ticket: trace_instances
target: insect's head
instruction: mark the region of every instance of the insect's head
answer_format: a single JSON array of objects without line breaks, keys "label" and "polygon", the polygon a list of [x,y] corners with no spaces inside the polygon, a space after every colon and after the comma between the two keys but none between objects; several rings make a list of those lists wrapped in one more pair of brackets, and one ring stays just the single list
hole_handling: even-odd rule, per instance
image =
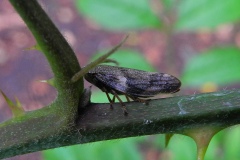
[{"label": "insect's head", "polygon": [[88,73],[84,75],[84,78],[90,83],[95,84],[96,82],[93,74],[90,74]]}]

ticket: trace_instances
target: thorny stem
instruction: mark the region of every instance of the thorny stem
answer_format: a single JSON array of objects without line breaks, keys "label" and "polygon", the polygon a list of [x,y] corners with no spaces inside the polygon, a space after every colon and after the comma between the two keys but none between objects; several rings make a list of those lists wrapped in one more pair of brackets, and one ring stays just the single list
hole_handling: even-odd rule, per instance
[{"label": "thorny stem", "polygon": [[[79,65],[74,54],[68,46],[60,34],[41,8],[35,0],[9,0],[22,17],[34,35],[39,45],[47,58],[54,73],[57,88],[59,93],[57,100],[48,107],[36,111],[28,112],[22,116],[17,117],[0,124],[0,158],[4,158],[47,149],[76,144],[120,138],[163,133],[180,133],[187,129],[192,129],[202,127],[226,127],[240,123],[240,90],[224,91],[212,93],[183,96],[154,100],[150,101],[148,106],[138,102],[125,103],[129,113],[127,117],[122,114],[122,110],[119,104],[114,103],[114,110],[109,110],[109,104],[95,104],[91,103],[77,114],[76,110],[79,103],[79,95],[83,89],[81,81],[73,84],[71,81],[72,76],[80,70]],[[64,44],[67,48],[63,48]]]},{"label": "thorny stem", "polygon": [[[146,135],[164,133],[185,133],[186,130],[191,130],[208,127],[209,128],[225,128],[240,123],[240,90],[231,90],[227,91],[201,94],[196,94],[188,96],[181,96],[162,99],[152,100],[150,101],[148,106],[138,102],[125,102],[129,115],[125,117],[122,112],[121,106],[118,102],[113,104],[114,109],[110,110],[110,104],[91,103],[82,110],[77,119],[75,129],[68,132],[59,132],[58,136],[54,136],[50,139],[46,138],[42,140],[36,141],[32,135],[34,131],[29,132],[32,138],[32,140],[25,141],[25,138],[21,139],[20,135],[14,139],[10,136],[6,136],[12,131],[4,128],[0,128],[0,154],[0,158],[3,158],[15,155],[37,151],[45,149],[82,143],[86,143],[113,139]],[[28,122],[28,125],[32,123],[35,124],[42,120],[40,119],[35,119]],[[5,134],[5,138],[1,137]],[[35,147],[30,147],[34,144]],[[14,129],[17,130],[18,126]]]}]

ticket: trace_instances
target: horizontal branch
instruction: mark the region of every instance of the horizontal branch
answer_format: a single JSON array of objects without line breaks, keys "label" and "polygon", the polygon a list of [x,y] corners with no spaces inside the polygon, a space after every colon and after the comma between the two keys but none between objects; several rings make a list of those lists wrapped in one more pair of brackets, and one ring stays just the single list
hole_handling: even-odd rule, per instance
[{"label": "horizontal branch", "polygon": [[146,135],[164,133],[179,133],[188,129],[192,129],[202,127],[214,127],[223,128],[240,123],[240,90],[231,90],[229,91],[225,91],[210,93],[198,94],[187,96],[182,96],[160,99],[150,101],[148,106],[137,102],[126,103],[129,114],[127,117],[123,115],[120,104],[114,105],[114,110],[109,110],[109,104],[91,104],[87,109],[83,115],[79,116],[77,123],[77,127],[82,135],[80,143],[84,143],[103,140]]},{"label": "horizontal branch", "polygon": [[[223,128],[240,123],[240,90],[228,90],[219,92],[174,97],[154,100],[151,100],[148,105],[137,102],[126,103],[129,115],[124,117],[120,104],[116,103],[113,110],[109,109],[109,104],[90,103],[78,116],[76,124],[72,124],[72,130],[58,131],[53,137],[53,134],[45,135],[41,135],[41,130],[34,129],[29,125],[39,124],[36,126],[44,126],[47,120],[45,116],[36,120],[33,118],[29,119],[29,123],[25,122],[28,127],[23,127],[24,124],[14,124],[14,136],[6,136],[13,132],[11,132],[8,121],[4,122],[8,125],[0,127],[0,158],[4,158],[21,154],[52,148],[90,142],[121,138],[163,133],[179,133],[188,129],[191,129],[203,127],[214,127]],[[23,135],[21,133],[27,133],[32,136]]]}]

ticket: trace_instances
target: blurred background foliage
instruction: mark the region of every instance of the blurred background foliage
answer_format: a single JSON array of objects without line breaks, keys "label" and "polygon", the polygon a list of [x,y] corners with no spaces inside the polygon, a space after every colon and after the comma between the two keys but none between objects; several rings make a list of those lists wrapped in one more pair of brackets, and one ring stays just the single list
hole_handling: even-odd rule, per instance
[{"label": "blurred background foliage", "polygon": [[[240,74],[240,52],[239,48],[240,42],[239,22],[240,18],[240,4],[238,0],[230,0],[222,2],[215,0],[208,1],[208,0],[195,1],[189,0],[165,0],[159,1],[137,0],[100,0],[76,0],[76,6],[80,14],[84,15],[86,19],[99,26],[104,30],[111,32],[124,33],[136,34],[140,31],[142,32],[152,30],[157,34],[165,34],[166,48],[162,62],[166,68],[164,71],[179,76],[183,84],[182,93],[192,90],[202,92],[209,92],[228,87],[233,88],[239,86]],[[70,159],[74,160],[87,159],[118,160],[122,159],[127,160],[139,159],[153,160],[157,159],[170,160],[189,160],[196,159],[196,146],[193,140],[188,137],[180,135],[174,136],[169,145],[165,150],[164,143],[164,135],[156,135],[154,136],[149,136],[102,142],[93,143],[58,149],[51,150],[43,152],[43,156],[45,160],[56,159]],[[205,158],[207,160],[240,159],[239,145],[240,139],[240,128],[235,126],[218,133],[211,142]],[[119,62],[120,66],[150,71],[154,71],[158,70],[146,58],[147,55],[135,49],[121,49],[111,57]],[[215,34],[211,40],[211,45],[203,49],[197,49],[189,51],[190,53],[183,55],[176,55],[181,53],[176,51],[174,38],[180,34],[192,34],[196,33],[205,34],[206,38],[210,35]],[[107,102],[105,95],[98,90],[92,96],[92,102]],[[217,30],[222,27],[226,33],[218,33]],[[218,38],[218,34],[223,34],[223,37]],[[234,31],[228,33],[229,28]],[[182,69],[177,69],[180,65]],[[94,56],[100,56],[101,53]]]},{"label": "blurred background foliage", "polygon": [[[193,94],[196,92],[210,92],[225,89],[239,88],[240,72],[240,52],[239,48],[240,44],[240,5],[239,0],[230,0],[226,1],[212,0],[211,1],[205,0],[198,1],[188,0],[75,0],[73,7],[79,11],[79,17],[83,16],[85,25],[93,30],[101,32],[102,37],[107,36],[113,39],[119,38],[112,42],[116,44],[123,35],[130,33],[130,37],[124,47],[111,57],[119,62],[120,66],[150,71],[155,71],[168,73],[177,76],[182,82],[182,86],[181,90],[178,94]],[[164,135],[154,135],[149,136],[122,139],[110,141],[98,142],[49,150],[42,152],[42,159],[47,160],[57,159],[60,160],[89,160],[94,159],[101,160],[139,160],[143,159],[148,160],[189,160],[196,159],[196,146],[193,140],[188,137],[180,135],[174,135],[166,149]],[[240,151],[239,147],[240,137],[240,127],[234,126],[220,132],[212,139],[205,157],[206,160],[223,160],[228,159],[235,160],[240,159]],[[76,20],[74,23],[75,27],[70,29],[74,32],[81,29],[83,34],[77,35],[81,38],[77,44],[72,35],[65,32],[67,38],[74,49],[78,51],[84,48],[86,53],[92,52],[95,41],[98,41],[96,32],[92,33]],[[53,1],[46,1],[42,0],[41,2],[53,20],[57,18],[64,24],[68,23],[71,11],[65,9],[58,13],[61,18],[52,16],[56,10],[49,8],[50,4],[57,4]],[[99,56],[112,46],[108,42],[104,41],[96,50],[103,49],[96,53],[90,53],[95,56],[91,58],[83,52],[76,55],[80,60],[80,64],[87,64],[87,60],[91,61],[98,56]],[[92,102],[108,102],[105,94],[93,87]],[[65,2],[59,0],[59,5],[65,5]],[[96,38],[87,39],[89,33],[91,36]],[[35,57],[39,55],[28,55],[28,57]],[[86,46],[87,41],[93,45]],[[43,88],[36,90],[41,93]],[[1,88],[6,88],[3,82]],[[25,75],[27,83],[29,78]],[[21,44],[25,40],[21,38]],[[61,23],[54,22],[58,25]],[[38,70],[35,74],[39,74]]]}]

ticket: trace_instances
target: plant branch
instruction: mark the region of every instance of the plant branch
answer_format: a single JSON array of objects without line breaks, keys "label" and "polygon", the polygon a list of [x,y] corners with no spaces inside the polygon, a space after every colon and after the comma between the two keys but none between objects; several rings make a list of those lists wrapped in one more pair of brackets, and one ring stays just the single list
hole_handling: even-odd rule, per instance
[{"label": "plant branch", "polygon": [[[51,109],[55,111],[60,117],[65,117],[62,119],[66,119],[66,123],[71,122],[73,122],[76,116],[78,103],[79,103],[79,98],[83,90],[83,78],[77,83],[74,84],[70,82],[72,76],[80,70],[80,67],[77,59],[73,51],[64,38],[46,14],[37,2],[36,0],[10,0],[11,3],[25,22],[33,34],[37,42],[37,46],[39,47],[46,57],[49,63],[54,74],[54,85],[58,92],[58,96],[55,102],[50,105]],[[44,111],[45,110],[39,110]]]},{"label": "plant branch", "polygon": [[[19,138],[12,140],[6,135],[7,139],[0,137],[0,158],[5,158],[8,153],[12,153],[11,156],[26,153],[37,151],[45,149],[82,143],[129,137],[163,133],[183,133],[184,131],[204,127],[223,128],[240,123],[240,90],[231,90],[225,91],[211,93],[199,94],[187,96],[182,96],[153,100],[151,100],[148,106],[138,102],[131,102],[126,104],[129,114],[128,116],[124,116],[120,104],[116,103],[113,110],[110,109],[108,103],[103,104],[91,103],[78,115],[77,124],[71,131],[65,132],[59,132],[57,136],[37,141],[34,139],[28,139],[28,141]],[[8,134],[12,132],[6,132],[6,127],[4,130],[0,127],[0,133]],[[54,140],[56,143],[46,145],[46,143]],[[39,120],[28,123],[37,123]],[[11,149],[16,149],[17,148],[13,154]],[[36,143],[35,147],[29,147]],[[19,147],[22,143],[26,145]]]},{"label": "plant branch", "polygon": [[[71,48],[62,35],[56,27],[52,22],[44,11],[37,2],[36,0],[10,0],[11,3],[27,25],[31,31],[35,38],[39,47],[46,57],[49,63],[54,74],[54,82],[57,89],[60,94],[64,93],[66,89],[69,89],[69,79],[71,79],[73,75],[79,71],[80,67],[77,59],[74,53]],[[83,84],[81,80],[81,83],[77,83],[83,88]]]},{"label": "plant branch", "polygon": [[99,141],[120,138],[163,133],[179,133],[197,128],[204,127],[223,128],[240,123],[240,90],[231,90],[229,91],[225,91],[192,95],[188,96],[182,96],[160,99],[150,101],[148,106],[137,102],[126,103],[129,114],[128,116],[124,116],[120,104],[114,104],[114,110],[109,110],[109,104],[91,104],[87,109],[83,115],[79,116],[77,129],[78,128],[82,136],[80,142],[83,143],[94,141]]},{"label": "plant branch", "polygon": [[[91,103],[85,107],[80,107],[78,112],[78,108],[80,96],[83,90],[83,82],[82,78],[75,83],[71,83],[71,78],[81,69],[73,52],[60,33],[35,0],[9,0],[26,23],[37,41],[37,45],[45,55],[54,73],[54,84],[58,92],[58,97],[52,104],[39,110],[28,112],[21,116],[18,116],[0,124],[0,158],[4,158],[51,148],[111,139],[162,133],[177,133],[185,131],[187,129],[192,129],[202,127],[215,127],[222,128],[240,123],[240,90],[226,91],[212,93],[187,96],[182,96],[164,99],[152,100],[148,106],[137,102],[126,103],[129,115],[124,117],[120,104],[114,104],[114,110],[109,109],[109,104],[95,104]],[[81,97],[84,101],[90,97]]]},{"label": "plant branch", "polygon": [[83,90],[83,79],[81,79],[76,83],[72,84],[71,80],[72,76],[80,70],[80,67],[77,59],[74,53],[64,38],[51,21],[39,5],[36,0],[9,0],[14,7],[25,22],[33,34],[37,42],[37,45],[46,57],[54,74],[54,85],[58,92],[58,98],[51,104],[41,109],[25,113],[24,115],[13,118],[0,124],[0,140],[1,138],[0,148],[4,148],[6,149],[0,150],[0,157],[2,158],[30,152],[40,150],[44,148],[52,148],[53,145],[59,145],[57,139],[61,138],[61,135],[70,131],[75,123],[78,111],[78,107],[80,96]]}]

